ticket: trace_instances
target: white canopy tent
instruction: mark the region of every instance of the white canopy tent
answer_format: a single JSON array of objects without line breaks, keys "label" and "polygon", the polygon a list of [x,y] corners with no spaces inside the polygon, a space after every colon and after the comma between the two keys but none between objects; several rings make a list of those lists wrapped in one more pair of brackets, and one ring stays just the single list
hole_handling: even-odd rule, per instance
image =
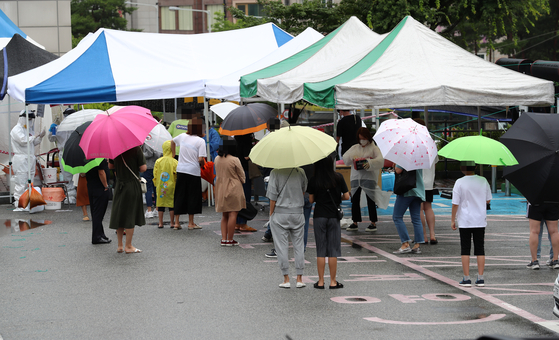
[{"label": "white canopy tent", "polygon": [[203,34],[189,35],[145,33],[101,29],[83,39],[77,47],[58,59],[43,66],[9,78],[8,93],[20,102],[50,104],[110,102],[204,96],[205,92],[204,86],[207,79],[219,78],[258,61],[293,38],[273,24],[268,24],[237,30]]},{"label": "white canopy tent", "polygon": [[248,74],[275,64],[297,53],[322,39],[324,35],[309,27],[300,34],[276,50],[272,52],[263,58],[240,70],[238,70],[223,77],[206,82],[206,87],[205,94],[206,98],[212,98],[239,101],[240,99],[239,89],[241,76]]},{"label": "white canopy tent", "polygon": [[348,21],[318,42],[291,57],[265,69],[241,77],[241,97],[246,98],[256,96],[269,101],[288,104],[303,99],[303,85],[307,82],[314,82],[326,80],[345,72],[366,55],[381,41],[384,36],[377,34],[355,17],[351,17]]}]

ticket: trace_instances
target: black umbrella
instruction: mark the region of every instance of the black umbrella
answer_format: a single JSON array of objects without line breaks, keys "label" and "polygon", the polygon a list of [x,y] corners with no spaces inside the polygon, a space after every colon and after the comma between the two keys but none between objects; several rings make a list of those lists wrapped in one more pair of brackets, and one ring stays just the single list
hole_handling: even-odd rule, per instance
[{"label": "black umbrella", "polygon": [[86,173],[91,169],[99,165],[103,160],[103,158],[98,158],[90,160],[86,159],[85,153],[79,144],[83,134],[86,129],[92,122],[91,121],[82,124],[74,131],[70,135],[64,146],[62,157],[62,161],[64,170],[73,174],[82,173]]},{"label": "black umbrella", "polygon": [[269,119],[277,116],[277,110],[267,104],[259,103],[252,103],[237,108],[231,111],[222,122],[219,132],[223,135],[233,136],[238,135],[244,135],[256,132],[265,129]]},{"label": "black umbrella", "polygon": [[546,202],[559,202],[559,114],[524,113],[501,138],[500,140],[512,153],[520,164],[504,168],[504,177],[510,181],[526,198],[530,203],[535,204]]}]

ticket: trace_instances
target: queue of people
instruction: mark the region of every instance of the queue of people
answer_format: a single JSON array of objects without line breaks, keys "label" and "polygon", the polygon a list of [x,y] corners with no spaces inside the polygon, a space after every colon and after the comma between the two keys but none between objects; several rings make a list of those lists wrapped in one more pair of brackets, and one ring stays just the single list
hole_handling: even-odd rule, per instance
[{"label": "queue of people", "polygon": [[[346,231],[356,231],[361,218],[361,196],[365,196],[369,213],[369,224],[365,232],[377,232],[377,207],[387,207],[387,195],[378,186],[379,173],[385,162],[368,129],[346,114],[344,118],[353,124],[340,124],[345,140],[345,151],[341,156],[344,163],[351,166],[350,189],[341,174],[335,172],[333,154],[303,168],[273,169],[270,173],[266,195],[270,202],[268,239],[274,242],[273,257],[277,257],[282,279],[279,288],[290,288],[288,251],[290,239],[295,257],[296,288],[306,287],[303,278],[307,236],[310,213],[314,203],[313,225],[316,247],[318,279],[312,286],[317,289],[339,289],[345,287],[337,279],[337,258],[341,256],[340,203],[351,198],[353,223]],[[201,166],[207,156],[201,119],[190,117],[187,130],[163,144],[163,155],[152,162],[150,173],[145,148],[137,147],[127,151],[108,163],[104,161],[86,175],[93,222],[93,244],[111,243],[104,233],[102,223],[108,201],[108,169],[115,169],[116,179],[113,207],[109,228],[116,230],[118,241],[117,252],[131,254],[143,252],[132,245],[134,227],[144,225],[152,203],[146,196],[148,211],[144,215],[140,186],[138,180],[140,175],[152,179],[152,190],[159,219],[158,228],[163,228],[163,216],[166,207],[169,211],[172,230],[182,229],[179,219],[182,214],[188,214],[188,230],[201,229],[194,221],[194,215],[202,213]],[[243,163],[248,162],[252,140],[247,137],[235,138],[224,136],[220,142],[215,161],[215,211],[221,213],[221,246],[230,247],[240,245],[233,237],[241,225],[247,231],[246,221],[238,213],[250,203],[249,175]],[[475,285],[484,286],[484,251],[485,205],[491,198],[488,183],[483,177],[473,175],[474,169],[469,165],[462,168],[466,176],[457,182],[453,192],[452,229],[459,228],[464,276],[459,285],[470,286],[469,261],[472,236],[474,243],[474,254],[478,260],[478,274]],[[415,188],[397,195],[393,215],[393,220],[402,245],[393,253],[400,254],[421,254],[421,245],[426,243],[437,244],[434,232],[434,218],[430,204],[432,200],[433,172],[415,170]],[[402,217],[409,208],[414,232],[413,243]],[[348,128],[355,129],[353,142],[349,142]],[[400,165],[392,164],[396,174],[405,171]],[[556,227],[550,222],[553,240],[557,239]],[[325,282],[326,263],[328,263],[330,283]],[[529,213],[535,220],[539,214]],[[558,263],[552,257],[551,264]],[[424,234],[427,229],[430,237]]]}]

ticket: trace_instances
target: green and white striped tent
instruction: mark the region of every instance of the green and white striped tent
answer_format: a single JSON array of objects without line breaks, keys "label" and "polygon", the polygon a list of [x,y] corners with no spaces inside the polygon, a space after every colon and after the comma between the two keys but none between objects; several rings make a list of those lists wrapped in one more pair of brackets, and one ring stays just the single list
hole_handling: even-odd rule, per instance
[{"label": "green and white striped tent", "polygon": [[[292,102],[302,99],[321,107],[350,109],[448,105],[488,106],[525,105],[532,106],[553,104],[554,90],[552,82],[518,73],[486,61],[463,49],[408,16],[403,19],[375,48],[363,56],[344,72],[331,73],[329,78],[320,80],[312,76],[307,77],[301,76],[291,82],[288,72],[275,74],[274,81],[270,81],[271,77],[267,73],[271,67],[247,76],[256,78],[250,83],[244,83],[241,78],[241,85],[253,84],[254,92],[240,92],[252,96],[257,95],[271,101],[287,103],[289,98]],[[312,65],[317,69],[329,69],[329,64],[335,57],[322,57],[323,65]],[[343,55],[348,54],[353,50],[339,46],[335,53]]]},{"label": "green and white striped tent", "polygon": [[333,32],[307,48],[289,58],[263,69],[241,77],[241,97],[248,98],[256,96],[269,101],[279,103],[291,103],[304,99],[303,86],[306,82],[318,82],[329,79],[346,71],[366,55],[382,40],[382,36],[374,32],[355,17],[351,18]]}]

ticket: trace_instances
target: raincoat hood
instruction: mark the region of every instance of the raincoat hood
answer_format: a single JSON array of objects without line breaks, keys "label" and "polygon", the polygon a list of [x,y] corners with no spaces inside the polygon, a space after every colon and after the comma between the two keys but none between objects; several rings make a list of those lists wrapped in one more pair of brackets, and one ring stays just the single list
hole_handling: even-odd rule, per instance
[{"label": "raincoat hood", "polygon": [[163,156],[168,157],[172,157],[171,142],[172,141],[165,141],[162,146],[163,152]]}]

